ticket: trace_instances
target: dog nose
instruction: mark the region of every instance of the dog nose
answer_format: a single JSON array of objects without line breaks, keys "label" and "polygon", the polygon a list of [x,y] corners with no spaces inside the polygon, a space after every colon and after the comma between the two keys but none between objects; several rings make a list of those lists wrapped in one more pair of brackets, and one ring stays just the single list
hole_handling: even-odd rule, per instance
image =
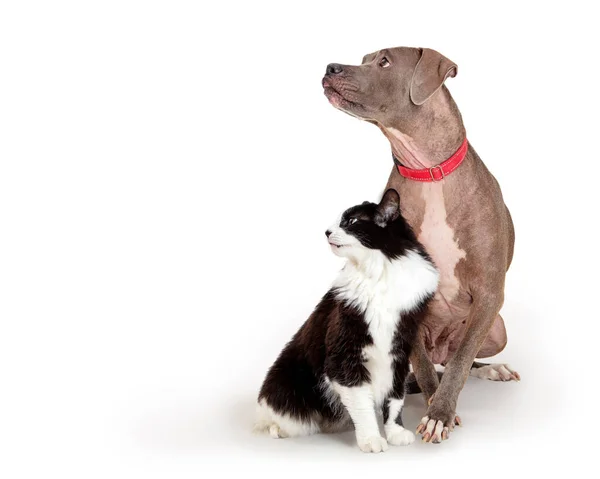
[{"label": "dog nose", "polygon": [[325,230],[327,231],[325,233],[327,238],[329,238],[329,236],[333,233],[329,230]]},{"label": "dog nose", "polygon": [[330,75],[342,73],[343,69],[341,65],[336,63],[332,63],[327,66],[326,73]]}]

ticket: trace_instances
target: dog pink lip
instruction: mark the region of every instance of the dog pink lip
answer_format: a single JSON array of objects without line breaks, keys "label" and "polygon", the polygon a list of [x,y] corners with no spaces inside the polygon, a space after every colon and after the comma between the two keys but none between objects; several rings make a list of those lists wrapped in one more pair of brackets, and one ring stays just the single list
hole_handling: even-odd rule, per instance
[{"label": "dog pink lip", "polygon": [[334,107],[338,108],[343,109],[343,107],[351,107],[354,109],[365,109],[359,104],[354,102],[347,99],[337,90],[328,82],[327,83],[325,78],[323,81],[324,93],[328,100]]},{"label": "dog pink lip", "polygon": [[334,93],[340,96],[342,96],[338,89],[334,86],[333,82],[334,83],[330,78],[326,77],[324,77],[322,81],[322,86],[324,89],[324,91],[327,95],[328,91],[330,93]]},{"label": "dog pink lip", "polygon": [[339,107],[344,103],[350,103],[341,95],[334,89],[330,87],[326,87],[324,91],[325,95],[331,104],[332,104],[337,107]]}]

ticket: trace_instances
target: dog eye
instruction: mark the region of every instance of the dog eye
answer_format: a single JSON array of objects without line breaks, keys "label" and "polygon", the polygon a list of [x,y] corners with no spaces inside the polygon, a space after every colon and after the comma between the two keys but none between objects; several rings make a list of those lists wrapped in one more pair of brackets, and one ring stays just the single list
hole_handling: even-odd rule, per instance
[{"label": "dog eye", "polygon": [[390,66],[390,63],[386,57],[383,57],[379,63],[379,66],[383,68],[386,68]]},{"label": "dog eye", "polygon": [[349,218],[348,224],[351,225],[357,222],[357,219],[355,218],[351,218],[350,220]]}]

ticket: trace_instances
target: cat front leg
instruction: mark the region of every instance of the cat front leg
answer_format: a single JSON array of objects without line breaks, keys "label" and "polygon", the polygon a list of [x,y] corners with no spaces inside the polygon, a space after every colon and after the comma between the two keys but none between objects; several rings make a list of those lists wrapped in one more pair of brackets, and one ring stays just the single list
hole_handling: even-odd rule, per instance
[{"label": "cat front leg", "polygon": [[332,386],[339,396],[342,403],[348,412],[353,422],[358,445],[363,452],[369,452],[378,453],[388,450],[388,445],[386,439],[381,436],[375,410],[375,405],[372,390],[369,384],[348,387],[332,381]]},{"label": "cat front leg", "polygon": [[403,446],[413,443],[415,439],[415,435],[403,426],[402,416],[406,387],[406,381],[409,371],[409,363],[407,359],[409,356],[409,350],[402,353],[398,353],[393,365],[394,377],[393,384],[394,386],[388,397],[384,402],[382,408],[385,434],[389,444]]},{"label": "cat front leg", "polygon": [[415,440],[415,436],[410,430],[403,428],[402,415],[402,411],[404,403],[404,397],[390,397],[385,401],[383,408],[384,430],[385,428],[386,437],[389,444],[403,446],[411,444]]}]

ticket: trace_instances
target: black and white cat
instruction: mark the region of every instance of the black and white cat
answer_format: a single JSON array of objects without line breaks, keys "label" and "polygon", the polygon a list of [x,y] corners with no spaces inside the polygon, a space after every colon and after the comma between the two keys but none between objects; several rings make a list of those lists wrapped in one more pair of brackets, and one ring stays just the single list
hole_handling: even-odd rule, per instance
[{"label": "black and white cat", "polygon": [[[347,258],[346,264],[333,284],[309,318],[286,346],[267,374],[258,397],[258,416],[255,429],[268,432],[273,438],[278,438],[341,430],[353,424],[360,449],[366,452],[386,451],[388,444],[407,445],[414,441],[414,434],[403,427],[401,415],[405,392],[405,383],[409,370],[409,355],[426,305],[437,289],[439,275],[431,260],[400,213],[398,192],[391,189],[385,192],[380,204],[366,202],[345,211],[337,225],[327,230],[326,234],[334,254]],[[381,436],[377,418],[378,409],[382,409],[386,439]]]}]

